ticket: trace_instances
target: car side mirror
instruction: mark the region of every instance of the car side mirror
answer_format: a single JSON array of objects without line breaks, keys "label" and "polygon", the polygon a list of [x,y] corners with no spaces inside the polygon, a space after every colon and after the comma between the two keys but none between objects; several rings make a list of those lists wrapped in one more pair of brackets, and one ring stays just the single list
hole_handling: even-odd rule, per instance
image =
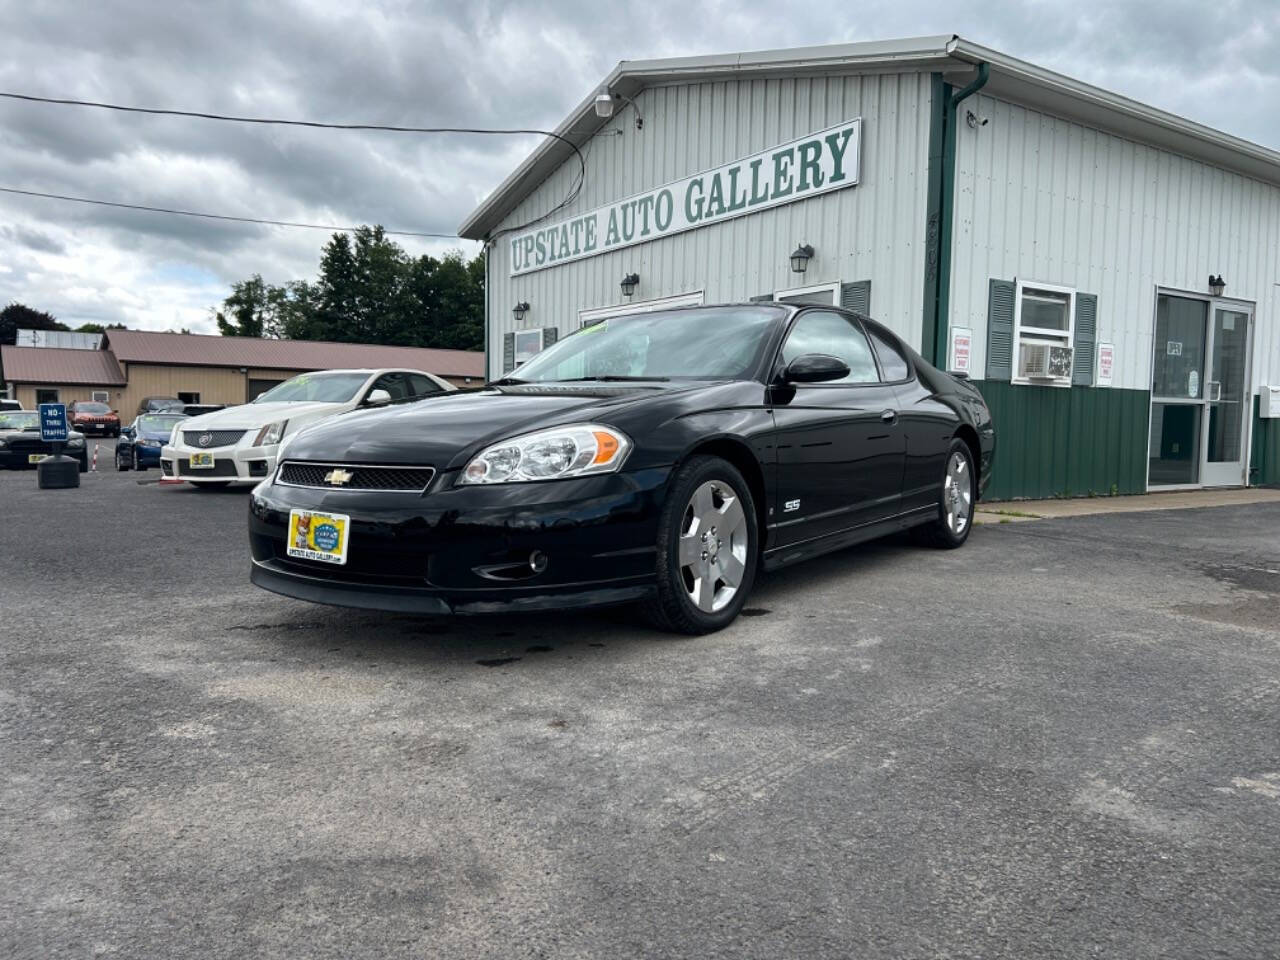
[{"label": "car side mirror", "polygon": [[788,364],[782,376],[787,383],[817,383],[843,379],[850,374],[850,367],[841,358],[822,354],[807,354],[797,357]]},{"label": "car side mirror", "polygon": [[365,401],[366,405],[377,405],[390,403],[392,399],[390,393],[383,389],[374,389],[369,394]]}]

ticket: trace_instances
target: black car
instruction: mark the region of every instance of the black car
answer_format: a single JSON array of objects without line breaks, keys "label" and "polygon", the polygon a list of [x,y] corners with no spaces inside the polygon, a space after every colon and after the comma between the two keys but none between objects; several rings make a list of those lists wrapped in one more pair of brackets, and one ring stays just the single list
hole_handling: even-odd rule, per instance
[{"label": "black car", "polygon": [[164,396],[152,396],[141,399],[137,411],[138,416],[150,413],[183,413],[185,405],[180,398]]},{"label": "black car", "polygon": [[690,634],[717,630],[737,617],[760,567],[768,570],[909,527],[938,547],[959,547],[968,538],[974,504],[988,480],[995,445],[991,416],[976,387],[933,368],[877,322],[830,307],[761,304],[682,308],[611,319],[569,335],[485,390],[333,418],[299,433],[282,452],[276,473],[253,490],[249,518],[253,582],[272,591],[316,602],[399,611],[462,613],[560,608],[638,601],[657,626]]},{"label": "black car", "polygon": [[[33,469],[40,459],[53,453],[53,445],[41,438],[40,416],[38,411],[0,411],[0,467],[10,469]],[[76,458],[79,462],[79,470],[82,474],[88,471],[87,447],[84,435],[70,429],[63,450],[64,455]]]}]

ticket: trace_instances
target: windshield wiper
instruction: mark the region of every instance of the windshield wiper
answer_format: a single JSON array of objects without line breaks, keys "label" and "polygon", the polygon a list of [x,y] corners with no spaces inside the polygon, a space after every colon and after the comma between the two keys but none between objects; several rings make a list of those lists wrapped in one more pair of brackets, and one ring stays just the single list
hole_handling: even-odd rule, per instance
[{"label": "windshield wiper", "polygon": [[671,378],[663,376],[638,376],[616,375],[602,375],[600,376],[589,376],[559,380],[554,382],[564,383],[579,382],[667,382]]}]

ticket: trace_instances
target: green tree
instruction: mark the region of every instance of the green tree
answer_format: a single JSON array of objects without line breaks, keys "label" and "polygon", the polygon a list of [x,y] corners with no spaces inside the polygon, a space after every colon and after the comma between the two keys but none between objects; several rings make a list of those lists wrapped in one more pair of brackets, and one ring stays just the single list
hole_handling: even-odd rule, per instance
[{"label": "green tree", "polygon": [[365,226],[350,234],[336,232],[322,248],[317,281],[293,281],[279,287],[264,283],[259,275],[235,285],[215,318],[223,335],[262,336],[398,345],[479,349],[483,346],[484,256],[468,260],[458,251],[438,259],[428,256],[412,258],[379,227]]},{"label": "green tree", "polygon": [[37,310],[21,303],[11,302],[0,313],[0,344],[13,345],[16,340],[17,329],[52,330],[68,331],[70,327],[58,321],[51,313]]}]

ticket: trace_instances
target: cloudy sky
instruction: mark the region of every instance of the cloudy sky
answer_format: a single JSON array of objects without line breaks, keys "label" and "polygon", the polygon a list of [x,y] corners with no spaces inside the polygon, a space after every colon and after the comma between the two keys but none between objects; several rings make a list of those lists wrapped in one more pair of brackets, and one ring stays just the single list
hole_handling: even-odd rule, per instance
[{"label": "cloudy sky", "polygon": [[[212,112],[399,125],[554,126],[619,60],[954,33],[1269,146],[1280,149],[1280,0],[1076,0],[1072,3],[1007,0],[866,0],[852,5],[789,0],[558,0],[551,2],[367,0],[360,2],[117,0],[107,3],[0,0],[0,91]],[[452,234],[464,217],[534,146],[530,138],[431,137],[253,127],[184,119],[135,116],[0,100],[0,186],[232,215]],[[122,322],[136,328],[210,330],[209,309],[226,295],[230,283],[258,271],[271,282],[313,277],[325,232],[210,222],[0,194],[0,305],[17,299],[69,322]],[[403,240],[412,253],[478,249],[465,241]]]}]

